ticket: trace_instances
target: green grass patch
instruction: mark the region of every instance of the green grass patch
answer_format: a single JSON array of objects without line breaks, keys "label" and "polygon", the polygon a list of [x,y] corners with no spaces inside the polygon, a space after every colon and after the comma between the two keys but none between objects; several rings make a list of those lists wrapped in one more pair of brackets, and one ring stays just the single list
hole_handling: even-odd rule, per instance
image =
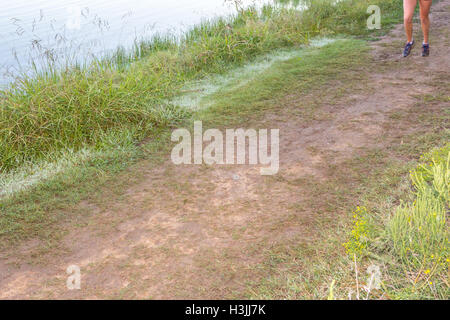
[{"label": "green grass patch", "polygon": [[[350,257],[356,256],[360,260],[366,257],[378,257],[383,261],[388,261],[383,284],[384,291],[392,299],[447,299],[449,292],[448,273],[450,250],[449,235],[447,217],[449,209],[450,189],[450,144],[422,156],[422,163],[410,172],[411,182],[414,189],[412,195],[404,198],[412,198],[393,209],[393,213],[384,219],[378,219],[365,208],[357,210],[355,217],[355,223],[349,236],[348,242],[344,244]],[[366,219],[369,215],[373,219]],[[366,231],[370,229],[371,233]]]},{"label": "green grass patch", "polygon": [[415,190],[415,200],[411,203],[401,204],[387,223],[387,231],[389,247],[401,266],[402,272],[394,273],[393,277],[396,282],[389,291],[393,295],[400,298],[408,297],[417,298],[434,298],[447,299],[449,294],[448,269],[450,261],[450,248],[447,218],[450,201],[450,144],[443,148],[432,152],[424,157],[425,162],[418,166],[415,170],[411,171],[411,180]]}]

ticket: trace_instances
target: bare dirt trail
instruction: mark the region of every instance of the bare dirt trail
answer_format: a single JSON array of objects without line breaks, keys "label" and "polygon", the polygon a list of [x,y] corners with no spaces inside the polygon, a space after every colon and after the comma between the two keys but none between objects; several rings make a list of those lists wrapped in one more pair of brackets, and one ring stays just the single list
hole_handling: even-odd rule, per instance
[{"label": "bare dirt trail", "polygon": [[[64,236],[62,248],[53,258],[41,264],[32,265],[12,256],[0,260],[0,299],[39,298],[99,299],[108,298],[213,298],[242,297],[250,280],[257,280],[268,275],[263,267],[266,262],[265,249],[294,242],[307,244],[313,242],[317,233],[333,231],[321,230],[317,221],[323,217],[322,212],[329,217],[340,212],[327,212],[327,206],[335,203],[337,194],[324,192],[320,198],[307,181],[327,182],[331,178],[330,165],[335,166],[373,146],[387,147],[399,143],[411,132],[424,129],[419,122],[410,124],[392,121],[392,112],[406,112],[418,102],[414,95],[434,94],[436,87],[432,84],[437,74],[443,79],[449,79],[450,62],[449,47],[450,0],[445,0],[433,7],[431,56],[426,59],[419,57],[420,50],[416,47],[411,57],[404,59],[400,57],[404,31],[400,25],[387,36],[372,45],[374,58],[380,69],[370,70],[370,88],[359,87],[336,104],[322,104],[319,112],[329,116],[306,122],[291,116],[290,109],[295,110],[305,98],[299,93],[285,98],[282,103],[286,108],[286,114],[268,114],[265,121],[272,128],[280,128],[280,173],[273,177],[262,177],[257,166],[175,166],[169,161],[158,168],[142,166],[143,182],[130,186],[122,199],[113,199],[105,206],[81,203],[91,214],[87,224]],[[73,263],[81,268],[82,290],[66,290],[66,268]],[[20,256],[27,256],[29,245],[15,252]],[[331,86],[324,89],[324,95],[333,93]]]}]

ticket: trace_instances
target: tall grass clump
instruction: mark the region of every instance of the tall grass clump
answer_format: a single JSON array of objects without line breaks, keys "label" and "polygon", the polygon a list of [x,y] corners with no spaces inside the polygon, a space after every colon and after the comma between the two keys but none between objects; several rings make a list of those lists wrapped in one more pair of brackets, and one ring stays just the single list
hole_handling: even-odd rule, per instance
[{"label": "tall grass clump", "polygon": [[[260,9],[253,8],[241,9],[235,15],[218,19],[195,26],[179,38],[172,36],[156,36],[150,40],[137,42],[133,50],[118,49],[112,56],[96,60],[89,64],[70,67],[63,63],[59,64],[50,59],[46,68],[37,70],[34,75],[21,77],[7,89],[0,92],[0,171],[9,171],[26,164],[50,160],[67,151],[75,152],[86,147],[101,149],[105,137],[117,132],[127,132],[136,142],[159,128],[173,125],[189,116],[189,111],[168,102],[179,93],[186,82],[202,78],[207,74],[224,72],[234,66],[242,64],[262,54],[281,48],[293,47],[308,43],[310,38],[333,30],[337,33],[341,32],[362,33],[367,32],[365,25],[367,0],[324,1],[309,1],[302,12],[293,8],[266,6]],[[397,8],[392,0],[375,0],[387,14],[389,8]]]},{"label": "tall grass clump", "polygon": [[422,156],[423,163],[410,172],[412,185],[414,189],[411,198],[411,202],[403,203],[394,209],[392,214],[384,221],[373,219],[367,219],[371,215],[365,210],[359,209],[355,215],[355,223],[348,242],[344,244],[350,256],[356,255],[359,259],[373,257],[387,264],[383,287],[386,294],[391,298],[406,299],[447,299],[450,292],[448,269],[450,265],[450,249],[448,223],[448,219],[450,200],[450,145]]},{"label": "tall grass clump", "polygon": [[405,275],[409,278],[411,285],[407,290],[413,293],[418,292],[433,297],[448,298],[449,283],[448,272],[450,253],[450,248],[447,218],[450,202],[450,145],[445,148],[427,155],[423,158],[426,162],[411,172],[411,178],[415,191],[415,198],[414,202],[399,206],[388,223],[388,237],[393,252],[403,267]]}]

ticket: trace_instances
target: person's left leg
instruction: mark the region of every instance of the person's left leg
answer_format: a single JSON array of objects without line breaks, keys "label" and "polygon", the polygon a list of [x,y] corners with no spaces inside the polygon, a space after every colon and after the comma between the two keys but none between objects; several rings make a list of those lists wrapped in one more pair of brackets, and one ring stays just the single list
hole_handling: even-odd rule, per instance
[{"label": "person's left leg", "polygon": [[420,0],[420,15],[423,34],[424,40],[424,44],[428,44],[429,42],[429,31],[430,25],[429,14],[432,3],[432,0]]},{"label": "person's left leg", "polygon": [[407,38],[407,42],[404,48],[403,55],[403,57],[408,57],[410,54],[415,42],[414,43],[413,34],[413,17],[416,5],[417,5],[417,0],[403,0],[404,18],[404,25],[405,31]]}]

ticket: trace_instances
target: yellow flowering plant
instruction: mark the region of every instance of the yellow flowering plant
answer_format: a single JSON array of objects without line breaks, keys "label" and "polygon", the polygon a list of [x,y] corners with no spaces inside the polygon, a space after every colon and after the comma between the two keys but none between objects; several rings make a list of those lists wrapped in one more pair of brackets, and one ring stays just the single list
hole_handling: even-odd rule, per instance
[{"label": "yellow flowering plant", "polygon": [[347,254],[351,257],[355,255],[359,258],[363,256],[364,253],[368,246],[369,240],[369,230],[368,215],[367,208],[358,206],[353,213],[353,224],[349,239],[346,243],[343,244],[346,250]]}]

